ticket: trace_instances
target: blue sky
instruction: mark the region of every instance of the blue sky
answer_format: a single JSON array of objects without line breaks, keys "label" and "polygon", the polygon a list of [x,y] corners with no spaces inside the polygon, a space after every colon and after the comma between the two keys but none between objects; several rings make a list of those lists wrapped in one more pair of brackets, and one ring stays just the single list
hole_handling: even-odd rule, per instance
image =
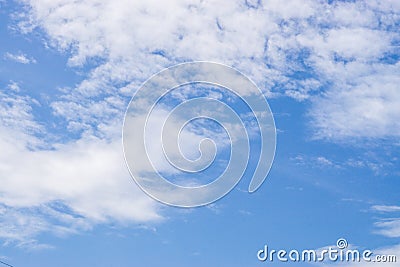
[{"label": "blue sky", "polygon": [[[134,1],[122,0],[86,1],[44,0],[0,1],[0,190],[0,260],[17,266],[282,266],[279,262],[258,262],[256,253],[266,245],[275,249],[316,249],[335,245],[337,239],[344,237],[354,247],[400,256],[400,165],[399,161],[400,113],[400,78],[399,45],[400,3],[396,1],[235,1],[223,4],[219,1]],[[245,176],[227,196],[208,206],[189,209],[169,207],[155,201],[140,190],[132,180],[125,164],[122,150],[121,131],[125,111],[134,92],[153,74],[175,64],[195,60],[214,61],[234,67],[249,77],[264,92],[274,116],[277,132],[277,145],[274,163],[265,183],[253,195],[247,192],[251,176]],[[308,263],[293,263],[302,266],[313,265]],[[398,266],[388,263],[375,266]]]}]

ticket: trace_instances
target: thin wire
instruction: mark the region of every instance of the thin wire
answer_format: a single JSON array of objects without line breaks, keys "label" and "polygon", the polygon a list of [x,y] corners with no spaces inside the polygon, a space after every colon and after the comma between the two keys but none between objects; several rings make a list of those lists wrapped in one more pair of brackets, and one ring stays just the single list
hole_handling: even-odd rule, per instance
[{"label": "thin wire", "polygon": [[0,260],[0,263],[10,267],[15,267],[11,265],[4,262]]}]

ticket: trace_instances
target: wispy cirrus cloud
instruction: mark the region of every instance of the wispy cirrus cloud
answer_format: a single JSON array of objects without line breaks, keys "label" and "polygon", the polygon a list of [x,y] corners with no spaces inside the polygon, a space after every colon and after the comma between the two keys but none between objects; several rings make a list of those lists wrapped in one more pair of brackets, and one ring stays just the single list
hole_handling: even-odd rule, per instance
[{"label": "wispy cirrus cloud", "polygon": [[383,212],[400,212],[400,206],[396,206],[392,205],[391,206],[385,205],[375,205],[370,208],[374,211]]},{"label": "wispy cirrus cloud", "polygon": [[388,205],[375,205],[371,207],[372,211],[381,213],[383,217],[384,214],[386,216],[378,221],[374,223],[375,227],[379,229],[375,231],[377,232],[376,233],[384,236],[392,238],[396,238],[400,237],[400,219],[399,215],[400,211],[400,206]]},{"label": "wispy cirrus cloud", "polygon": [[[395,256],[397,260],[394,262],[353,262],[338,264],[334,264],[334,266],[352,267],[355,266],[384,266],[393,267],[398,266],[398,261],[400,257],[400,244],[378,248],[374,248],[367,247],[366,249],[373,251],[373,257],[377,256],[375,255]],[[375,227],[382,228],[375,233],[392,238],[396,238],[400,236],[400,228],[399,219],[395,219],[383,219],[375,223]],[[375,205],[370,208],[374,212],[386,213],[390,215],[400,210],[398,206],[380,205]]]},{"label": "wispy cirrus cloud", "polygon": [[15,54],[13,54],[9,52],[8,52],[4,54],[4,58],[8,60],[10,60],[18,63],[25,64],[33,64],[37,62],[36,59],[35,59],[32,57],[27,56],[27,55],[20,52]]},{"label": "wispy cirrus cloud", "polygon": [[375,232],[385,236],[394,238],[396,237],[400,237],[400,218],[389,218],[387,219],[383,219],[380,221],[375,223],[375,226],[380,229],[379,230]]},{"label": "wispy cirrus cloud", "polygon": [[[397,217],[400,211],[400,207],[393,205],[374,205],[370,208],[373,213],[379,213],[381,218],[373,224],[378,230],[374,231],[375,234],[381,235],[386,237],[395,240],[400,237],[400,218]],[[382,263],[383,262],[360,263],[345,264],[342,266],[361,266],[365,265],[384,266],[397,266],[400,255],[400,244],[378,248],[373,250],[374,255],[394,255],[397,257],[397,261],[392,263],[388,262]]]}]

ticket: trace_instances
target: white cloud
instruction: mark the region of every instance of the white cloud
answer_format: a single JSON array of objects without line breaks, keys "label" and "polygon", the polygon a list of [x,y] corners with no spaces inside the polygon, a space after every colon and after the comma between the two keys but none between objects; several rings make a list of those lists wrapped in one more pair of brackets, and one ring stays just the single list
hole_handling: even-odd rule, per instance
[{"label": "white cloud", "polygon": [[283,2],[278,0],[268,0],[263,3],[265,10],[269,11],[274,14],[280,19],[290,19],[307,18],[314,15],[315,13],[316,2],[308,0],[302,1],[291,0]]},{"label": "white cloud", "polygon": [[375,226],[379,228],[381,228],[375,232],[377,233],[388,237],[396,238],[394,237],[400,237],[400,218],[392,218],[390,219],[383,219],[380,221],[375,223]]},{"label": "white cloud", "polygon": [[332,161],[322,156],[318,156],[320,157],[316,157],[318,158],[316,159],[319,164],[323,165],[327,165],[329,166],[334,165]]},{"label": "white cloud", "polygon": [[333,161],[333,160],[321,155],[319,156],[312,156],[312,157],[300,154],[290,158],[290,160],[294,162],[296,165],[300,165],[309,167],[314,168],[325,168],[323,169],[332,168],[340,168],[342,167],[342,163]]},{"label": "white cloud", "polygon": [[43,249],[43,245],[34,240],[36,235],[44,231],[48,231],[58,234],[64,234],[73,233],[79,230],[88,230],[94,225],[100,223],[116,222],[123,225],[131,223],[146,222],[153,222],[162,220],[157,203],[144,194],[132,181],[125,166],[122,151],[122,145],[119,139],[110,141],[93,137],[84,137],[79,140],[72,140],[65,143],[46,143],[46,139],[36,137],[37,134],[43,134],[43,127],[35,121],[31,113],[32,98],[1,93],[0,110],[0,150],[8,152],[0,154],[0,218],[1,224],[0,237],[8,242],[16,242],[20,246],[26,246]]},{"label": "white cloud", "polygon": [[[397,261],[392,263],[388,262],[367,262],[351,263],[335,264],[335,266],[351,267],[356,266],[387,266],[391,267],[398,266],[398,262],[400,258],[400,244],[378,248],[373,249],[369,247],[365,248],[373,251],[373,258],[377,255],[393,255],[397,257]],[[375,232],[375,233],[391,238],[396,238],[400,236],[400,220],[397,218],[390,218],[386,219],[382,219],[374,224],[377,227],[381,229]],[[373,211],[385,213],[392,213],[400,211],[400,207],[396,206],[380,205],[375,205],[371,207],[372,212]]]},{"label": "white cloud", "polygon": [[395,206],[391,205],[393,206],[383,205],[375,205],[371,207],[372,210],[382,212],[400,212],[400,206]]},{"label": "white cloud", "polygon": [[42,150],[31,151],[20,145],[16,146],[7,142],[1,142],[2,151],[10,151],[1,158],[2,193],[0,198],[2,203],[8,206],[35,206],[61,199],[72,209],[79,214],[97,221],[105,221],[109,219],[133,221],[145,221],[160,218],[155,211],[155,204],[136,187],[132,182],[125,167],[121,150],[121,146],[119,142],[108,143],[104,141],[94,139],[92,140],[81,140],[77,142],[59,145],[55,145],[55,149],[50,151]]},{"label": "white cloud", "polygon": [[8,88],[15,92],[19,92],[20,91],[20,87],[18,83],[14,81],[10,81],[8,85]]},{"label": "white cloud", "polygon": [[36,63],[37,61],[33,58],[26,55],[22,53],[13,54],[8,52],[6,54],[5,52],[4,58],[10,60],[17,62],[17,63],[26,64]]},{"label": "white cloud", "polygon": [[[102,99],[97,103],[81,104],[82,97],[97,96],[106,93],[118,98],[130,93],[143,81],[155,72],[174,63],[187,60],[209,60],[234,65],[257,82],[266,93],[279,92],[299,100],[310,99],[313,105],[309,113],[313,122],[316,137],[334,140],[356,137],[391,137],[400,135],[397,117],[400,100],[397,96],[399,66],[385,61],[386,56],[398,53],[395,45],[399,38],[398,32],[393,30],[398,20],[399,5],[395,1],[337,2],[330,4],[316,0],[298,1],[231,1],[223,5],[218,1],[130,1],[126,0],[112,1],[78,1],[72,2],[61,0],[52,1],[32,0],[24,2],[30,6],[30,14],[23,25],[32,30],[31,22],[44,29],[53,45],[62,50],[73,51],[69,61],[70,65],[81,65],[93,58],[105,59],[94,67],[89,77],[75,89],[82,95],[72,103],[57,103],[53,105],[58,113],[64,106],[66,110],[80,108],[78,115],[87,112],[91,121],[95,107],[103,108],[105,104]],[[79,122],[72,118],[74,126],[88,127],[81,117]],[[130,84],[131,86],[118,86],[122,90],[115,89],[115,84]]]},{"label": "white cloud", "polygon": [[[227,1],[171,1],[89,0],[85,1],[47,0],[22,0],[28,11],[19,25],[26,34],[39,27],[46,33],[46,39],[55,47],[69,54],[69,66],[85,66],[91,68],[85,80],[75,87],[64,91],[60,98],[52,100],[51,106],[55,115],[68,122],[68,131],[81,134],[80,140],[69,140],[64,144],[48,144],[53,150],[32,150],[38,143],[47,141],[35,139],[35,133],[46,131],[31,115],[34,99],[3,95],[0,104],[0,147],[11,152],[1,156],[1,202],[9,207],[28,208],[60,200],[75,212],[94,222],[104,222],[112,219],[124,221],[143,221],[160,219],[156,205],[132,184],[121,160],[119,137],[122,120],[129,97],[142,82],[157,71],[178,62],[190,60],[212,60],[235,66],[253,79],[268,96],[283,94],[302,100],[308,99],[313,104],[309,112],[317,137],[335,140],[356,137],[396,137],[400,136],[399,111],[399,63],[390,62],[388,56],[398,53],[395,45],[400,38],[396,30],[400,8],[398,1],[336,2],[329,4],[323,1]],[[35,59],[22,54],[8,54],[4,57],[23,63],[35,63]]]},{"label": "white cloud", "polygon": [[[13,225],[12,233],[21,238],[26,237],[42,231],[48,231],[48,222],[44,219],[54,218],[54,214],[47,213],[47,218],[43,216],[39,217],[35,215],[53,202],[60,202],[78,216],[82,216],[82,221],[89,225],[101,223],[115,222],[123,224],[141,222],[157,221],[162,219],[156,203],[142,192],[132,181],[125,167],[120,142],[116,141],[111,143],[97,139],[85,140],[63,144],[55,145],[53,150],[32,150],[23,145],[24,140],[9,136],[1,127],[0,148],[8,153],[0,155],[0,174],[2,186],[0,190],[0,201],[13,215],[19,218],[28,218],[24,224],[20,225],[12,221],[4,220],[4,223]],[[61,223],[67,227],[72,227],[78,220],[65,221],[64,217]],[[7,239],[14,236],[7,236],[7,228],[3,227],[0,237]],[[30,225],[32,220],[36,223],[39,218],[43,228]],[[17,213],[21,208],[30,211],[24,214]],[[28,233],[21,232],[21,227],[30,229]],[[68,215],[58,211],[57,217]],[[6,212],[5,217],[9,217]]]},{"label": "white cloud", "polygon": [[373,30],[366,28],[356,28],[334,28],[327,30],[321,35],[314,32],[309,32],[304,35],[300,34],[296,39],[304,46],[312,49],[316,56],[323,62],[320,63],[331,63],[335,56],[342,59],[362,61],[373,60],[377,60],[385,52],[390,49],[391,34],[383,31]]},{"label": "white cloud", "polygon": [[[383,218],[378,221],[374,224],[378,229],[375,233],[388,237],[395,238],[400,237],[400,218],[393,217],[389,217],[387,218]],[[391,205],[392,206],[386,205],[375,205],[371,207],[372,212],[373,211],[383,213],[386,215],[390,214],[391,215],[400,212],[400,207]]]},{"label": "white cloud", "polygon": [[[13,136],[16,138],[20,136],[22,140],[26,140],[27,143],[39,143],[40,141],[35,138],[31,137],[27,139],[22,137],[33,133],[37,133],[43,131],[43,127],[39,123],[35,121],[32,114],[33,107],[40,104],[34,99],[28,96],[21,96],[13,91],[5,92],[0,91],[0,127],[7,127],[0,132],[1,133],[9,129],[14,129],[15,133],[12,135],[7,136],[7,138]],[[13,87],[18,86],[12,82],[9,86]],[[3,138],[6,138],[4,135]]]},{"label": "white cloud", "polygon": [[[367,137],[371,138],[384,137],[395,137],[400,135],[400,123],[397,118],[400,111],[400,99],[399,95],[400,73],[400,63],[391,66],[381,65],[369,70],[361,78],[348,73],[349,78],[353,76],[353,86],[343,85],[343,87],[333,89],[317,99],[314,103],[314,108],[310,111],[314,125],[318,132],[319,137],[324,138],[340,139],[352,137]],[[359,73],[360,69],[355,70],[344,67],[351,73],[355,71]]]}]

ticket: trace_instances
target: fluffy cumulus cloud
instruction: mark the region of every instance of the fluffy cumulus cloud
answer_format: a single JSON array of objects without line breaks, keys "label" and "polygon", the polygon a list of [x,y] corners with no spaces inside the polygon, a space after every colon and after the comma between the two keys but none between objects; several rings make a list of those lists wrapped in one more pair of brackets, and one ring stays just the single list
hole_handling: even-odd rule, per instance
[{"label": "fluffy cumulus cloud", "polygon": [[[39,27],[44,30],[51,43],[57,48],[71,52],[69,64],[73,66],[96,62],[87,79],[74,89],[81,94],[78,100],[53,104],[56,111],[62,113],[71,110],[78,110],[78,114],[95,112],[96,108],[82,98],[104,94],[116,95],[130,92],[154,72],[178,62],[190,60],[208,60],[222,62],[236,67],[248,75],[268,94],[283,94],[301,100],[310,99],[312,106],[309,113],[316,137],[334,140],[356,137],[387,137],[400,136],[400,127],[397,117],[400,100],[397,93],[400,66],[397,62],[399,38],[398,28],[400,8],[398,1],[356,1],[352,2],[311,0],[299,1],[259,1],[241,0],[225,2],[215,1],[130,1],[126,0],[110,1],[57,1],[25,0],[25,4],[29,9],[20,25],[27,32]],[[109,106],[108,98],[103,97],[95,106]],[[72,125],[86,127],[85,122],[72,118]]]},{"label": "fluffy cumulus cloud", "polygon": [[[19,95],[16,90],[4,94],[0,102],[1,151],[9,151],[8,155],[1,155],[0,176],[2,180],[0,199],[3,206],[0,216],[13,212],[13,216],[34,214],[31,209],[56,210],[51,204],[58,200],[71,214],[57,210],[55,217],[65,213],[68,219],[60,218],[60,224],[71,225],[75,215],[83,216],[90,222],[104,222],[113,219],[124,221],[152,221],[160,218],[157,206],[140,192],[129,180],[121,158],[120,133],[124,112],[130,97],[142,82],[157,71],[176,63],[194,60],[218,61],[235,67],[253,79],[268,96],[287,96],[311,102],[309,114],[316,137],[337,140],[352,138],[398,137],[400,133],[398,118],[400,103],[398,91],[400,65],[398,61],[400,6],[399,1],[355,1],[349,2],[316,0],[292,1],[264,0],[208,1],[171,1],[91,0],[79,1],[57,0],[20,0],[24,11],[15,18],[20,30],[26,34],[40,32],[51,46],[70,56],[67,64],[71,67],[85,67],[88,71],[83,82],[62,90],[59,97],[51,101],[52,114],[67,124],[66,140],[55,143],[49,140],[60,140],[49,136],[46,126],[36,121],[29,111],[39,104],[29,97]],[[35,62],[24,55],[7,54],[7,58],[23,63]],[[36,218],[34,225],[40,225],[41,218]]]},{"label": "fluffy cumulus cloud", "polygon": [[132,182],[124,165],[124,160],[121,150],[122,144],[117,140],[110,141],[94,137],[86,137],[64,143],[51,143],[47,141],[45,127],[33,119],[32,108],[38,104],[33,98],[18,95],[12,91],[8,93],[0,93],[0,148],[2,152],[0,156],[0,175],[1,179],[0,198],[0,238],[23,247],[36,248],[47,247],[35,240],[35,236],[44,231],[49,231],[58,235],[74,233],[80,230],[87,230],[99,223],[118,222],[122,224],[155,221],[161,220],[157,205],[140,191]]}]

